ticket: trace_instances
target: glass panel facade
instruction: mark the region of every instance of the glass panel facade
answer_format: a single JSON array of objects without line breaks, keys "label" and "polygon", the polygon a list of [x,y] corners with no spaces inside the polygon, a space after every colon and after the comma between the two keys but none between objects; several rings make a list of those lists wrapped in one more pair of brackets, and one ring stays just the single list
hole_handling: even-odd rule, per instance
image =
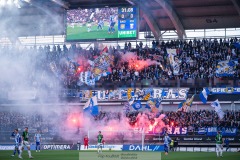
[{"label": "glass panel facade", "polygon": [[[205,29],[189,30],[185,30],[187,38],[185,39],[202,38],[225,38],[236,37],[240,37],[240,28],[222,28],[220,29]],[[20,43],[25,46],[30,46],[34,45],[39,46],[58,44],[62,45],[64,43],[68,46],[70,46],[70,43],[65,43],[65,35],[55,35],[53,36],[38,36],[20,37],[18,38]],[[154,39],[155,38],[151,38],[145,39],[146,32],[139,32],[139,39],[136,41],[132,40],[126,42],[131,42],[133,48],[137,46],[135,45],[141,41],[142,40],[144,48],[147,44],[147,46],[151,46]],[[174,29],[169,31],[161,31],[161,40],[169,40],[176,39],[178,38],[177,33]],[[117,47],[118,44],[121,48],[124,48],[125,41],[121,41],[107,42],[103,41],[105,42],[99,42],[104,44],[105,45]],[[82,43],[77,43],[83,48],[87,48],[94,47],[94,42],[80,42]],[[12,44],[10,40],[6,37],[2,37],[1,39],[0,37],[0,45],[10,45]],[[152,32],[151,35],[153,35]]]}]

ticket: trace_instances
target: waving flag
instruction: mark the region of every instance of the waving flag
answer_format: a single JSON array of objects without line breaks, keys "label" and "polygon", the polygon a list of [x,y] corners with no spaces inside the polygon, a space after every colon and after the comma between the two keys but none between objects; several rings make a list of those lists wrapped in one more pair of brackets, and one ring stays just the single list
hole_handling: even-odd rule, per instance
[{"label": "waving flag", "polygon": [[89,113],[94,116],[98,115],[99,112],[98,109],[97,97],[95,96],[94,96],[88,100],[84,106],[83,109],[85,113]]},{"label": "waving flag", "polygon": [[101,56],[103,53],[107,53],[108,51],[108,47],[106,45],[100,53]]},{"label": "waving flag", "polygon": [[113,64],[114,56],[110,54],[106,53],[105,52],[107,48],[106,47],[103,49],[104,53],[103,53],[93,61],[89,60],[88,61],[88,62],[91,66],[91,70],[86,72],[81,72],[79,76],[80,76],[79,79],[78,85],[80,86],[84,84],[91,86],[95,85],[95,82],[100,80],[101,77],[104,77],[110,74],[111,74],[111,72],[110,65]]},{"label": "waving flag", "polygon": [[178,105],[178,110],[176,111],[184,112],[188,112],[189,107],[191,107],[193,102],[194,96],[195,96],[194,94],[191,98],[186,100],[182,102]]},{"label": "waving flag", "polygon": [[220,119],[223,119],[224,117],[224,112],[223,112],[220,104],[218,100],[219,99],[215,100],[215,101],[211,103],[211,105],[215,110],[215,111],[218,115]]},{"label": "waving flag", "polygon": [[96,85],[95,84],[95,79],[91,78],[92,77],[92,73],[89,71],[85,72],[81,72],[79,76],[79,81],[78,85],[80,86],[84,84],[86,84],[90,86]]},{"label": "waving flag", "polygon": [[240,43],[235,43],[234,46],[239,49],[240,49]]},{"label": "waving flag", "polygon": [[204,104],[206,104],[209,93],[210,95],[210,90],[209,92],[208,88],[204,88],[202,92],[201,92],[199,96],[201,100]]},{"label": "waving flag", "polygon": [[142,107],[141,102],[142,101],[138,100],[132,104],[133,109],[136,110],[140,110]]},{"label": "waving flag", "polygon": [[167,49],[168,57],[168,58],[173,69],[173,73],[174,75],[178,75],[180,70],[180,67],[178,62],[177,61],[176,62],[174,58],[177,54],[176,49]]},{"label": "waving flag", "polygon": [[236,61],[232,60],[229,61],[225,60],[227,61],[222,61],[218,62],[216,69],[216,75],[220,77],[231,76],[233,76],[235,74],[237,65],[238,65],[238,61],[234,60]]},{"label": "waving flag", "polygon": [[113,64],[114,56],[110,54],[106,53],[103,53],[103,54],[90,63],[90,64],[92,67],[92,71],[94,75],[94,77],[98,76],[103,73],[107,71],[110,65]]},{"label": "waving flag", "polygon": [[151,109],[151,111],[154,113],[156,113],[160,110],[158,110],[160,106],[162,99],[160,98],[156,98],[158,99],[150,99],[148,102],[147,100],[146,107],[144,108]]},{"label": "waving flag", "polygon": [[109,72],[105,72],[101,74],[96,77],[95,76],[95,81],[99,81],[101,77],[105,77],[110,74],[112,73]]},{"label": "waving flag", "polygon": [[182,102],[178,105],[178,110],[176,111],[181,111],[186,112],[186,109],[185,111],[183,106],[185,105],[186,101],[184,101]]}]

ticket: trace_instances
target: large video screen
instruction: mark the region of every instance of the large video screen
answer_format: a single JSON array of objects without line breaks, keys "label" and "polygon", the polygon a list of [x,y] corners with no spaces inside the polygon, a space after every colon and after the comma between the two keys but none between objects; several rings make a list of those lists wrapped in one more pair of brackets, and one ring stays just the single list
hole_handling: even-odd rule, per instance
[{"label": "large video screen", "polygon": [[81,9],[67,10],[67,16],[66,41],[83,41],[106,40],[129,39],[136,39],[138,34],[138,12],[136,7],[119,7],[105,8],[101,8]]}]

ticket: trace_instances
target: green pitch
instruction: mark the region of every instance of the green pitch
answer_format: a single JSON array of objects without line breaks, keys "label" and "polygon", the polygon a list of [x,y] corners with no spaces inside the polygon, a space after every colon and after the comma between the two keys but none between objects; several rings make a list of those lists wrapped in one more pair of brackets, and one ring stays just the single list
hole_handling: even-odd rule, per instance
[{"label": "green pitch", "polygon": [[103,27],[103,29],[97,29],[97,25],[93,25],[92,23],[91,29],[92,30],[88,32],[87,26],[82,26],[75,24],[74,27],[68,26],[67,29],[67,40],[72,40],[91,39],[89,40],[94,39],[92,40],[99,39],[114,38],[118,38],[118,24],[116,23],[114,27],[115,31],[116,32],[108,34],[109,25],[107,24],[106,23]]},{"label": "green pitch", "polygon": [[[164,153],[161,153],[161,156],[157,156],[156,152],[124,152],[118,151],[120,152],[107,151],[109,152],[103,152],[103,155],[122,154],[139,154],[139,155],[136,160],[161,160],[159,159],[166,160],[221,160],[239,160],[240,154],[240,152],[229,152],[223,153],[223,158],[217,158],[215,152],[170,152],[168,156],[165,156]],[[116,160],[119,158],[101,158],[101,156],[97,158],[95,158],[99,155],[95,151],[87,152],[81,151],[80,154],[80,158],[79,155],[79,151],[51,151],[45,150],[41,152],[37,152],[32,151],[32,155],[34,158],[34,160],[86,160],[84,159],[91,160],[97,160],[97,159],[102,160],[109,159]],[[0,151],[0,160],[11,160],[18,159],[17,155],[16,157],[11,157],[12,151]],[[27,153],[27,151],[23,151],[23,159],[29,159]],[[147,159],[144,157],[148,157]],[[159,152],[158,155],[160,154]]]}]

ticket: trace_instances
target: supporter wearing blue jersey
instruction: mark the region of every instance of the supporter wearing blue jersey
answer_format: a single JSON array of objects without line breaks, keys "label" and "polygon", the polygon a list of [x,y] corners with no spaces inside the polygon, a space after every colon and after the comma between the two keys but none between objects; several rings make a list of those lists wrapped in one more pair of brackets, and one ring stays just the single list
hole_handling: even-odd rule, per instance
[{"label": "supporter wearing blue jersey", "polygon": [[40,131],[37,131],[36,135],[35,133],[34,139],[36,143],[36,153],[37,151],[40,152],[40,148],[41,136]]},{"label": "supporter wearing blue jersey", "polygon": [[164,147],[165,155],[168,155],[169,145],[170,141],[171,143],[171,138],[169,137],[167,133],[166,133],[163,140],[164,140]]},{"label": "supporter wearing blue jersey", "polygon": [[13,131],[11,136],[14,137],[15,147],[14,146],[14,151],[12,156],[16,156],[15,155],[17,151],[19,156],[20,155],[19,146],[20,148],[21,142],[21,137],[19,133],[18,134],[18,129],[15,129],[14,132]]}]

